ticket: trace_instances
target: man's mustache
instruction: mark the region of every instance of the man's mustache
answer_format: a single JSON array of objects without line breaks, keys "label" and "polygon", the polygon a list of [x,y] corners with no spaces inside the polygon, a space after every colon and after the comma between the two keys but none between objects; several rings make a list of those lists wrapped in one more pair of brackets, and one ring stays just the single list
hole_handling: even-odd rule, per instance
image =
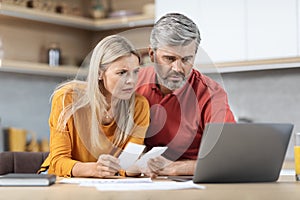
[{"label": "man's mustache", "polygon": [[168,73],[167,77],[172,76],[181,76],[182,78],[186,78],[185,77],[184,73],[177,72],[175,71],[170,71],[172,72]]}]

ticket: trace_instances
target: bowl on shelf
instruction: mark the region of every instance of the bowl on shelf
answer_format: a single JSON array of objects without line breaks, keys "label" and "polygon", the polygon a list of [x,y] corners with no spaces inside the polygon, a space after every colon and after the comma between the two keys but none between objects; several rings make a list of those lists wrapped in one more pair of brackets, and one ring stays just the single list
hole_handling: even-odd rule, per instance
[{"label": "bowl on shelf", "polygon": [[134,11],[130,10],[118,10],[116,11],[111,12],[108,14],[108,18],[119,18],[124,17],[133,16],[141,14],[141,12]]},{"label": "bowl on shelf", "polygon": [[92,9],[91,11],[90,9],[90,14],[92,18],[97,19],[105,18],[106,17],[106,13],[104,9]]}]

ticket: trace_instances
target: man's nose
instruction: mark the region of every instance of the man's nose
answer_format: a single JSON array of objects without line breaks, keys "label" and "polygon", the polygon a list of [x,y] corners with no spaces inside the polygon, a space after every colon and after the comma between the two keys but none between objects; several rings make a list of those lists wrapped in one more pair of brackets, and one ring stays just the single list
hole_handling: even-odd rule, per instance
[{"label": "man's nose", "polygon": [[178,59],[172,63],[172,70],[176,71],[177,72],[183,73],[184,72],[183,68],[183,64],[181,60],[182,59]]}]

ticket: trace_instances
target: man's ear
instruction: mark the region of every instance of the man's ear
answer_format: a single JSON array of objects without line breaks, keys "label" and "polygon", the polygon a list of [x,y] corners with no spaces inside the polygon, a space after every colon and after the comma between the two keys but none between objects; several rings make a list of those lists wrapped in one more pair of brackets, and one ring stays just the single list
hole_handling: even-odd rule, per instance
[{"label": "man's ear", "polygon": [[149,45],[148,50],[148,52],[151,62],[154,62],[154,51]]}]

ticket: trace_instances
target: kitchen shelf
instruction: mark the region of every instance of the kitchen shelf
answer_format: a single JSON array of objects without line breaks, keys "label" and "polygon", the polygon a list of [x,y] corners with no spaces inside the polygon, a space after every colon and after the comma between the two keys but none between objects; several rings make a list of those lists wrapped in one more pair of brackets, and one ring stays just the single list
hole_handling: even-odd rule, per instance
[{"label": "kitchen shelf", "polygon": [[[273,59],[264,60],[260,60],[239,62],[217,63],[213,65],[202,65],[198,68],[201,72],[205,74],[218,73],[222,74],[227,73],[244,72],[251,71],[270,70],[279,69],[300,68],[300,57],[295,57],[291,58]],[[60,77],[73,77],[77,76],[80,77],[85,77],[87,74],[87,69],[79,68],[75,66],[66,66],[62,65],[57,67],[51,67],[44,63],[38,63],[22,61],[10,60],[3,60],[2,65],[0,68],[0,72],[7,72],[28,74],[37,75],[49,76]]]},{"label": "kitchen shelf", "polygon": [[53,13],[49,13],[35,9],[25,8],[6,4],[0,3],[0,14],[2,15],[14,17],[36,21],[66,26],[76,28],[95,31],[106,30],[121,28],[141,26],[153,25],[154,21],[154,16],[144,15],[144,14],[125,17],[116,18],[112,18],[98,19],[96,20],[83,17],[66,15]]},{"label": "kitchen shelf", "polygon": [[243,61],[239,62],[230,62],[218,63],[207,65],[199,65],[200,67],[199,68],[201,72],[206,73],[229,73],[242,72],[253,71],[268,70],[281,69],[296,68],[300,68],[300,57],[291,57],[289,58],[268,59],[262,60]]},{"label": "kitchen shelf", "polygon": [[50,76],[59,77],[68,77],[68,78],[77,76],[82,77],[86,75],[87,75],[87,70],[81,69],[80,71],[78,67],[72,66],[65,66],[63,65],[55,67],[51,67],[47,64],[42,63],[38,63],[22,61],[8,60],[3,60],[1,65],[0,66],[0,72],[7,72],[18,73],[36,75]]}]

